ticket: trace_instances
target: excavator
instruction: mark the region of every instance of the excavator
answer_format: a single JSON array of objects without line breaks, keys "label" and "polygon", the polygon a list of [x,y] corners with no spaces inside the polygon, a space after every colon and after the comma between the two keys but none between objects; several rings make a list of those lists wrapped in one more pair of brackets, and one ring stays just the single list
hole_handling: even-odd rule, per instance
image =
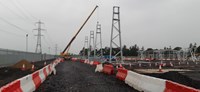
[{"label": "excavator", "polygon": [[68,43],[66,47],[60,54],[60,56],[66,59],[69,59],[70,57],[68,52],[70,47],[72,43],[80,32],[90,18],[95,11],[98,7],[97,4],[95,7],[88,17],[79,29],[76,33],[72,38],[69,43]]}]

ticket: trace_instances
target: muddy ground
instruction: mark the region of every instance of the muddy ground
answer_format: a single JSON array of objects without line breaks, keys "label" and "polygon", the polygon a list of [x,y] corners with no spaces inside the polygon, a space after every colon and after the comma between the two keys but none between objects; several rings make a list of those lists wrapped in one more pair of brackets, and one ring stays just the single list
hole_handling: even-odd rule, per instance
[{"label": "muddy ground", "polygon": [[94,72],[95,68],[94,66],[90,66],[90,65],[79,62],[66,61],[66,62],[61,63],[56,67],[57,73],[57,75],[53,75],[49,76],[39,88],[36,92],[138,92],[126,84],[122,81],[118,80],[115,75],[107,75],[103,73],[96,73]]},{"label": "muddy ground", "polygon": [[[20,69],[14,68],[11,66],[9,67],[4,67],[0,68],[0,87],[1,87],[13,81],[29,74],[33,73],[34,71],[29,70],[25,70],[23,71]],[[52,63],[51,62],[55,59],[50,59],[52,60],[48,60],[33,62],[31,63],[35,65],[35,71],[41,69],[43,66],[44,68],[44,62],[46,62],[46,64]]]},{"label": "muddy ground", "polygon": [[[189,86],[195,88],[200,89],[200,62],[187,61],[183,61],[179,63],[179,61],[165,61],[163,62],[166,63],[166,66],[163,66],[162,69],[180,69],[184,71],[173,71],[174,70],[164,73],[141,73],[143,74],[159,78],[164,79],[170,80],[175,82]],[[155,63],[159,63],[158,62],[136,62],[131,64],[133,65],[130,68],[130,65],[124,65],[125,68],[129,70],[136,71],[134,72],[139,72],[134,70],[136,69],[157,69],[159,68],[158,64],[156,65]],[[170,66],[170,62],[174,65],[172,66]],[[186,69],[191,71],[185,71],[183,70]],[[139,63],[141,64],[139,67]],[[151,63],[151,67],[150,64],[150,63]]]}]

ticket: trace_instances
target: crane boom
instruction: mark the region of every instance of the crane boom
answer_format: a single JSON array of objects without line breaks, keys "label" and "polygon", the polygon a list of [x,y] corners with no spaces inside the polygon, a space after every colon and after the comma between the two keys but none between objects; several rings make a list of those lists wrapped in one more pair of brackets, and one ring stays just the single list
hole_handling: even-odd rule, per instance
[{"label": "crane boom", "polygon": [[[87,22],[90,18],[94,12],[98,7],[97,4],[96,6],[86,20],[76,33],[70,41],[66,47],[63,51],[62,54],[64,54],[68,53],[68,50],[70,46],[77,36]],[[67,51],[67,52],[66,53],[66,51]]]}]

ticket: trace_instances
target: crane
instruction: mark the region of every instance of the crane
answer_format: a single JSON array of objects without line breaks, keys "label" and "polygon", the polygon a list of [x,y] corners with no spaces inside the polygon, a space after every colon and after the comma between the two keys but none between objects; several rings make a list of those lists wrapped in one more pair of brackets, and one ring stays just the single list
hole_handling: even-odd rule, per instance
[{"label": "crane", "polygon": [[96,6],[90,14],[86,20],[79,29],[76,33],[72,38],[69,43],[68,43],[66,47],[61,54],[61,56],[68,56],[68,52],[70,47],[72,43],[80,32],[84,26],[90,18],[95,11],[98,7],[97,4]]}]

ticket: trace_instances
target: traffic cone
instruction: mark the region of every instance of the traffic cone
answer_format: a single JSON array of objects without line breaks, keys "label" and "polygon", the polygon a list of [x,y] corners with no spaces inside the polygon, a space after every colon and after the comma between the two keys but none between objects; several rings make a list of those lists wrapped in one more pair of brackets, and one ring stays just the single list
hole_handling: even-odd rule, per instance
[{"label": "traffic cone", "polygon": [[25,69],[25,64],[23,64],[21,70],[24,71]]},{"label": "traffic cone", "polygon": [[131,62],[129,65],[130,69],[132,65],[131,66]]},{"label": "traffic cone", "polygon": [[31,71],[34,71],[35,67],[36,66],[32,65]]},{"label": "traffic cone", "polygon": [[122,64],[118,65],[121,67],[119,68],[123,68]]},{"label": "traffic cone", "polygon": [[46,66],[46,60],[44,63],[44,66]]},{"label": "traffic cone", "polygon": [[141,67],[141,63],[139,63],[139,67]]},{"label": "traffic cone", "polygon": [[171,63],[170,61],[170,66],[173,67],[172,61]]},{"label": "traffic cone", "polygon": [[157,72],[163,72],[162,69],[162,65],[160,63],[159,67],[159,71]]}]

